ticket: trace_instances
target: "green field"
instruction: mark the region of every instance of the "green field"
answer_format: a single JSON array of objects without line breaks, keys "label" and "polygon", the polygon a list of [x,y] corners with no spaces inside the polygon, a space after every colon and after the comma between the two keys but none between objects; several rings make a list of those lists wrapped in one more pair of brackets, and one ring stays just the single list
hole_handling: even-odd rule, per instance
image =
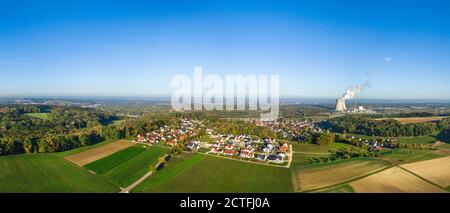
[{"label": "green field", "polygon": [[0,157],[0,192],[116,192],[120,190],[107,180],[98,176],[91,174],[85,169],[77,166],[65,160],[61,157],[55,154],[29,154],[25,155],[5,156]]},{"label": "green field", "polygon": [[436,153],[435,151],[429,150],[423,150],[413,149],[401,148],[399,149],[388,150],[381,152],[381,154],[382,158],[390,161],[394,163],[407,163],[414,162],[436,158],[444,156],[444,155]]},{"label": "green field", "polygon": [[94,171],[99,174],[102,174],[133,158],[134,157],[143,152],[147,149],[146,147],[142,147],[142,145],[136,145],[127,148],[101,159],[88,164],[84,166],[86,168],[90,170]]},{"label": "green field", "polygon": [[436,138],[432,136],[418,136],[414,137],[402,137],[398,138],[398,140],[400,143],[411,144],[425,144],[425,145],[434,143],[436,140]]},{"label": "green field", "polygon": [[298,153],[294,153],[293,155],[292,164],[295,165],[302,165],[307,164],[312,162],[310,161],[314,158],[327,157],[331,155],[327,153],[323,154],[312,154]]},{"label": "green field", "polygon": [[340,148],[357,148],[355,146],[343,143],[334,143],[333,145],[327,146],[321,146],[314,144],[308,144],[291,142],[293,149],[294,152],[308,153],[313,154],[313,153],[328,154],[339,149]]},{"label": "green field", "polygon": [[160,147],[154,147],[147,149],[134,157],[124,162],[110,170],[104,173],[103,176],[109,179],[123,187],[127,186],[131,184],[140,178],[148,172],[150,165],[155,165],[158,161],[158,157],[162,156],[166,153],[167,149]]},{"label": "green field", "polygon": [[197,154],[191,158],[183,161],[175,162],[155,174],[136,188],[135,192],[292,192],[292,185],[291,183],[289,169],[253,164]]},{"label": "green field", "polygon": [[46,120],[49,119],[48,115],[50,114],[48,113],[26,113],[25,115],[37,118]]}]

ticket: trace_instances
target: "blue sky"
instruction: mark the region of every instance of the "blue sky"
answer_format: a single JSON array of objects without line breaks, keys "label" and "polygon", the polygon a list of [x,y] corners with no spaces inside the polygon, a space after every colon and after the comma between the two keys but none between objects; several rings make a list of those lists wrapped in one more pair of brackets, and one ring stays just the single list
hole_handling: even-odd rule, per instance
[{"label": "blue sky", "polygon": [[[450,3],[446,1],[294,1],[172,1],[38,1],[0,1],[0,96],[16,95],[21,96],[45,95],[56,96],[166,96],[171,94],[170,79],[176,74],[192,74],[193,66],[203,66],[205,74],[279,74],[281,86],[280,91],[282,97],[323,98],[332,98],[342,95],[347,87],[366,81],[366,71],[372,68],[371,87],[360,94],[359,98],[376,99],[450,99],[450,12]],[[389,63],[383,59],[388,57],[392,59]]]}]

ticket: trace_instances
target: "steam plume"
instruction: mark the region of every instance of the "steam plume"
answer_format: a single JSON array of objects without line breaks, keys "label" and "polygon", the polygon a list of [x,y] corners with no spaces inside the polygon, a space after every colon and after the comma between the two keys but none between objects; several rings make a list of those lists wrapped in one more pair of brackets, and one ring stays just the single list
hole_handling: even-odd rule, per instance
[{"label": "steam plume", "polygon": [[361,84],[349,87],[346,91],[344,95],[343,93],[342,99],[346,100],[347,99],[352,99],[357,95],[363,91],[366,87],[370,87],[371,86],[370,81],[370,76],[372,75],[373,71],[374,70],[369,69],[366,74],[367,74],[368,78],[364,84]]}]

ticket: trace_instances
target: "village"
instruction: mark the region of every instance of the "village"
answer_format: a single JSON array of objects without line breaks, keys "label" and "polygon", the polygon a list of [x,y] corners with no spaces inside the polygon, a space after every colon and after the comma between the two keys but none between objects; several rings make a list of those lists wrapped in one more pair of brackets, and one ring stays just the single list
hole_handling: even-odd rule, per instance
[{"label": "village", "polygon": [[[161,127],[157,130],[143,134],[137,135],[136,142],[147,143],[151,145],[157,145],[171,147],[178,145],[180,143],[184,143],[184,151],[191,152],[197,152],[201,153],[221,156],[236,159],[260,162],[279,164],[287,163],[292,155],[291,150],[288,143],[279,141],[271,138],[260,138],[255,136],[245,135],[222,134],[216,133],[214,129],[210,128],[206,128],[202,122],[197,120],[181,119],[180,126],[165,126]],[[208,141],[196,140],[192,140],[182,141],[192,136],[196,136],[201,130],[205,130]]]},{"label": "village", "polygon": [[266,127],[275,132],[280,133],[283,137],[293,141],[299,140],[306,135],[317,132],[322,132],[323,130],[318,126],[318,122],[309,120],[282,121],[278,120],[272,121],[264,121],[257,119],[252,119],[249,121],[258,126],[262,126]]}]

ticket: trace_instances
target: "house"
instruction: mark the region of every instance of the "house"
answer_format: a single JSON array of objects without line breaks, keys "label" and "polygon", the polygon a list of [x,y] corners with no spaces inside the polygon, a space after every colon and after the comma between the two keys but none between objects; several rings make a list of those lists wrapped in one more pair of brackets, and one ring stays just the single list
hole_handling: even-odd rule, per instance
[{"label": "house", "polygon": [[169,140],[168,142],[167,140],[167,145],[173,146],[177,145],[177,142],[173,140]]},{"label": "house", "polygon": [[240,157],[243,158],[249,159],[254,157],[254,149],[252,148],[244,148],[242,149],[241,149],[240,153]]},{"label": "house", "polygon": [[191,141],[193,142],[189,142],[186,146],[187,149],[191,151],[197,151],[200,147],[200,142],[198,141]]},{"label": "house", "polygon": [[226,150],[233,150],[234,149],[234,145],[230,143],[229,143],[223,148]]},{"label": "house", "polygon": [[218,147],[213,146],[210,151],[210,152],[216,154],[220,154],[224,152]]},{"label": "house", "polygon": [[267,155],[260,154],[256,154],[255,158],[260,161],[265,161],[267,159]]},{"label": "house", "polygon": [[279,163],[283,163],[283,158],[281,156],[277,155],[269,155],[267,158],[269,162]]},{"label": "house", "polygon": [[140,142],[146,142],[147,140],[144,135],[139,134],[137,137],[137,141]]},{"label": "house", "polygon": [[269,143],[270,144],[265,144],[262,149],[262,151],[266,153],[270,153],[272,151],[273,147],[273,145]]},{"label": "house", "polygon": [[280,145],[279,151],[280,149],[280,152],[285,153],[289,152],[289,147],[287,143],[284,143],[281,147]]},{"label": "house", "polygon": [[224,154],[228,156],[234,156],[236,154],[236,150],[232,149],[225,149],[223,150],[223,154]]},{"label": "house", "polygon": [[150,142],[148,143],[153,143],[151,144],[157,143],[157,139],[154,137],[150,137],[148,141]]}]

